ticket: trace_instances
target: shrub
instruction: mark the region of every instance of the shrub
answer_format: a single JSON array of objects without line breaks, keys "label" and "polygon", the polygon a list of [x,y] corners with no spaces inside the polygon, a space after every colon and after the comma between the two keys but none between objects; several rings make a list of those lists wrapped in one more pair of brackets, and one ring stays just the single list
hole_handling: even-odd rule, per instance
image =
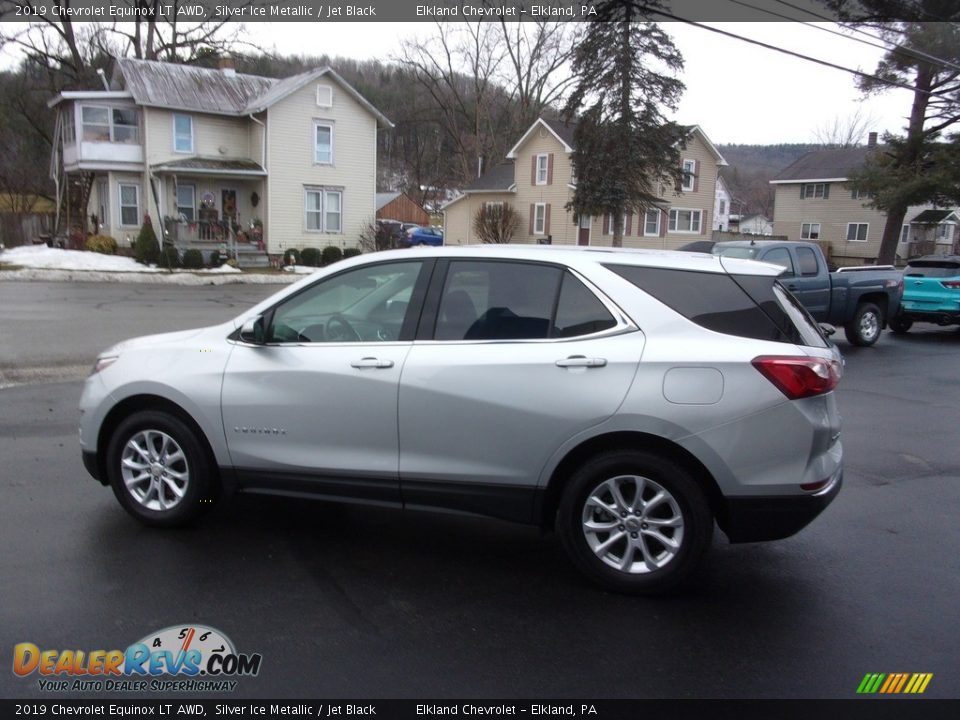
[{"label": "shrub", "polygon": [[116,240],[109,236],[95,235],[87,238],[85,249],[88,251],[108,255],[112,255],[116,254],[118,247]]},{"label": "shrub", "polygon": [[303,265],[311,267],[317,267],[320,265],[321,257],[320,249],[309,247],[303,250],[300,254],[300,259]]},{"label": "shrub", "polygon": [[203,255],[201,251],[197,249],[192,248],[185,251],[182,258],[183,267],[189,269],[201,269],[203,266]]},{"label": "shrub", "polygon": [[343,258],[343,254],[340,248],[335,246],[329,246],[324,248],[321,255],[321,266],[327,266],[336,262]]},{"label": "shrub", "polygon": [[521,224],[520,217],[507,202],[500,204],[489,204],[481,206],[473,217],[473,230],[483,243],[509,243]]},{"label": "shrub", "polygon": [[295,248],[288,248],[283,255],[283,265],[295,265],[300,264],[300,251]]},{"label": "shrub", "polygon": [[346,248],[343,252],[343,258],[345,259],[358,256],[362,254],[361,248],[351,247],[353,248]]},{"label": "shrub", "polygon": [[145,214],[143,224],[137,237],[134,243],[134,257],[136,261],[144,265],[157,264],[160,258],[160,249],[155,231],[154,230],[149,216]]},{"label": "shrub", "polygon": [[169,269],[179,268],[181,264],[179,253],[176,247],[172,245],[165,245],[160,254],[160,260],[159,265],[164,268]]}]

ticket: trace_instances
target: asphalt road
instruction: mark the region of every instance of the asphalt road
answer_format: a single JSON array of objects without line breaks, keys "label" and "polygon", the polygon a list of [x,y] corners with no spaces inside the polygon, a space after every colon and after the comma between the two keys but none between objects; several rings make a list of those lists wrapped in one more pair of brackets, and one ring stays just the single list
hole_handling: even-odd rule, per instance
[{"label": "asphalt road", "polygon": [[[857,349],[839,341],[848,363],[839,394],[845,424],[846,486],[834,504],[799,536],[775,543],[731,547],[718,532],[707,569],[691,589],[673,598],[641,599],[608,594],[585,583],[567,561],[556,538],[525,527],[478,518],[249,497],[235,497],[193,530],[159,531],[140,527],[119,508],[110,491],[88,478],[81,465],[75,434],[79,383],[36,383],[0,389],[0,663],[10,666],[13,643],[32,642],[43,648],[121,649],[156,629],[194,621],[222,629],[243,652],[263,654],[260,676],[244,679],[230,697],[453,698],[851,697],[866,672],[933,672],[928,698],[960,698],[958,599],[960,595],[960,445],[958,438],[960,332],[918,325],[904,338],[886,333],[875,348]],[[10,283],[0,286],[3,363],[75,361],[126,335],[220,321],[271,291],[265,287],[159,288]],[[37,680],[0,672],[0,697],[40,697]]]}]

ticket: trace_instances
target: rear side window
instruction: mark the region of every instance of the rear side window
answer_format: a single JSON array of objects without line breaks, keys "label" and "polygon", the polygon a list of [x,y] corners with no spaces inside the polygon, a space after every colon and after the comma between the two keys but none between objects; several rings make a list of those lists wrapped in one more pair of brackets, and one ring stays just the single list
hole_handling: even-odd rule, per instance
[{"label": "rear side window", "polygon": [[792,316],[798,313],[791,304],[789,313],[783,304],[790,300],[786,293],[775,291],[775,278],[767,276],[733,276],[723,273],[708,273],[671,269],[616,265],[605,266],[693,322],[715,332],[752,339],[825,347],[826,342],[815,323],[809,332],[800,332]]},{"label": "rear side window", "polygon": [[794,275],[794,269],[792,260],[789,251],[785,248],[774,248],[761,258],[765,262],[779,265],[785,268],[784,276],[790,276]]},{"label": "rear side window", "polygon": [[800,274],[803,276],[813,276],[818,274],[819,270],[817,258],[813,250],[807,247],[797,247],[796,250]]},{"label": "rear side window", "polygon": [[601,301],[578,279],[571,272],[565,272],[558,304],[554,326],[554,337],[567,338],[592,334],[612,328],[616,325],[616,321]]},{"label": "rear side window", "polygon": [[949,261],[915,261],[908,264],[904,272],[904,276],[937,278],[944,277],[952,277],[960,275],[960,263]]}]

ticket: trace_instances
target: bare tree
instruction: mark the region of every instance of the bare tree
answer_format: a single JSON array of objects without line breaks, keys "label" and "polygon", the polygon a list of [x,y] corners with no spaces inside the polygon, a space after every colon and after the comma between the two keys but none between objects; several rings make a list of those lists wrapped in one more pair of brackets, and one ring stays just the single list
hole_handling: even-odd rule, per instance
[{"label": "bare tree", "polygon": [[870,129],[875,125],[876,121],[872,115],[864,113],[863,108],[859,106],[854,112],[846,116],[835,115],[830,119],[825,121],[815,130],[814,135],[817,143],[825,149],[848,148],[862,144]]},{"label": "bare tree", "polygon": [[509,203],[484,204],[476,212],[473,219],[473,230],[483,243],[496,244],[509,243],[520,226],[521,218]]}]

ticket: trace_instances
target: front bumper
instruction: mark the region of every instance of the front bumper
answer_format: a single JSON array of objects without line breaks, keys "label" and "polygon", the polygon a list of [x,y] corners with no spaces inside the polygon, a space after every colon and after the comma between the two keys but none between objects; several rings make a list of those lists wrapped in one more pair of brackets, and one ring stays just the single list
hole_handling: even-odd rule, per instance
[{"label": "front bumper", "polygon": [[755,497],[726,497],[726,511],[718,521],[731,543],[758,542],[781,539],[794,535],[816,518],[836,497],[842,485],[842,470],[838,469],[827,485],[818,492],[806,495]]}]

